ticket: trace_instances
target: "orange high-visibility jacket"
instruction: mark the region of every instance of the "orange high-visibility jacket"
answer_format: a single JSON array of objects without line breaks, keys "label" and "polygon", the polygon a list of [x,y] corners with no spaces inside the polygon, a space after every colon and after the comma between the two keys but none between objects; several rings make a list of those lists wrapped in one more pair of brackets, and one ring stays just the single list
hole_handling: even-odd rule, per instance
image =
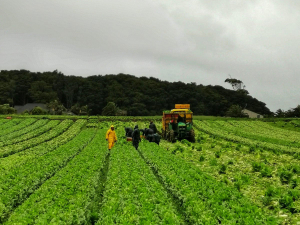
[{"label": "orange high-visibility jacket", "polygon": [[110,129],[109,129],[106,134],[106,140],[107,138],[108,142],[112,142],[112,143],[116,141],[117,141],[117,137],[115,131],[113,131]]}]

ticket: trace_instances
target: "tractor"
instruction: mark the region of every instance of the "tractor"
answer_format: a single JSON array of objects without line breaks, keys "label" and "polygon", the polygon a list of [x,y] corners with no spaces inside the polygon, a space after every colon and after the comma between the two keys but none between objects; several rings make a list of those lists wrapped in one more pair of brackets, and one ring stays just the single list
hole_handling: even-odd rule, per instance
[{"label": "tractor", "polygon": [[173,109],[169,111],[165,111],[163,112],[162,123],[162,138],[163,138],[171,142],[178,140],[186,139],[190,141],[191,142],[195,142],[195,135],[193,127],[193,113],[190,109],[190,105],[188,104],[175,104],[175,109]]}]

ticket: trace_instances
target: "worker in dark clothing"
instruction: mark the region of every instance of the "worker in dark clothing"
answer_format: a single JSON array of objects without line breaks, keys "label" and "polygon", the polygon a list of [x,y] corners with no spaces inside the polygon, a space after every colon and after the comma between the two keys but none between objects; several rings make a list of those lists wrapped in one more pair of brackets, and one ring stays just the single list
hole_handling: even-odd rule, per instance
[{"label": "worker in dark clothing", "polygon": [[155,138],[154,140],[154,134],[148,134],[147,136],[147,140],[150,142],[154,142]]},{"label": "worker in dark clothing", "polygon": [[140,130],[138,129],[138,125],[136,125],[132,134],[132,143],[135,148],[138,149],[139,143],[141,141],[140,134]]},{"label": "worker in dark clothing", "polygon": [[161,136],[156,133],[157,134],[153,134],[153,132],[152,132],[147,135],[147,139],[149,142],[153,142],[159,145],[161,138]]},{"label": "worker in dark clothing", "polygon": [[146,137],[148,134],[148,130],[150,129],[146,128],[145,127],[143,135]]},{"label": "worker in dark clothing", "polygon": [[161,136],[156,133],[157,134],[153,134],[153,142],[154,142],[159,145],[161,138]]},{"label": "worker in dark clothing", "polygon": [[152,129],[154,134],[157,133],[157,129],[154,123],[152,122],[154,121],[151,121],[149,127],[151,129]]},{"label": "worker in dark clothing", "polygon": [[153,134],[153,130],[148,128],[145,128],[144,131],[144,135],[147,140],[147,137],[150,131],[151,134],[152,132]]},{"label": "worker in dark clothing", "polygon": [[145,134],[146,140],[148,140],[149,141],[152,137],[153,133],[154,134],[153,130],[149,128],[149,129],[146,130]]},{"label": "worker in dark clothing", "polygon": [[129,127],[126,127],[125,130],[125,136],[128,137],[132,137],[133,129]]}]

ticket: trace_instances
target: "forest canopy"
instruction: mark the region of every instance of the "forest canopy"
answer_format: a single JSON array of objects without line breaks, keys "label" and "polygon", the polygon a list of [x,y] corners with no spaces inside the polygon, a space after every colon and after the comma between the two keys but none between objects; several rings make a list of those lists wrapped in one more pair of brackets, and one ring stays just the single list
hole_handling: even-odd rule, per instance
[{"label": "forest canopy", "polygon": [[152,77],[137,77],[125,74],[112,75],[95,75],[86,77],[74,76],[67,76],[56,70],[52,72],[31,72],[27,70],[2,70],[0,73],[0,104],[19,105],[24,105],[28,103],[49,103],[56,100],[60,102],[67,108],[87,106],[91,115],[101,115],[103,109],[109,102],[113,102],[119,109],[131,116],[138,116],[161,115],[163,110],[173,109],[175,104],[182,104],[187,103],[191,105],[191,110],[197,115],[225,116],[229,108],[233,105],[238,105],[243,107],[247,104],[247,109],[263,115],[270,115],[271,113],[264,103],[248,95],[232,90],[226,89],[221,86],[205,86],[201,84],[163,81]]}]

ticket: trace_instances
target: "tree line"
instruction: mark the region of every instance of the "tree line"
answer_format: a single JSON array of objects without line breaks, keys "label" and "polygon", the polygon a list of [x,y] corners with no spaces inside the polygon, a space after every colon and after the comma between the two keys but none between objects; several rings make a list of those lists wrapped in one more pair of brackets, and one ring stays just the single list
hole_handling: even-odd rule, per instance
[{"label": "tree line", "polygon": [[295,117],[300,118],[300,105],[296,106],[298,107],[292,108],[290,109],[285,111],[281,109],[279,109],[273,114],[275,117],[282,118],[290,118]]},{"label": "tree line", "polygon": [[180,103],[187,103],[191,105],[191,110],[197,115],[225,116],[230,107],[234,105],[238,105],[242,108],[247,105],[247,109],[263,115],[272,115],[271,111],[266,106],[266,104],[254,98],[245,91],[240,91],[230,90],[218,85],[214,86],[210,85],[206,86],[202,84],[164,81],[151,77],[136,77],[132,75],[123,74],[113,75],[95,75],[86,77],[74,76],[67,76],[57,70],[50,72],[31,72],[27,70],[2,70],[0,73],[0,104],[19,105],[23,105],[29,103],[43,103],[48,104],[55,101],[60,102],[67,110],[75,109],[80,110],[85,107],[90,115],[101,115],[106,105],[114,103],[121,115],[136,116],[144,116],[161,115],[163,110],[168,110],[174,108],[174,105]]}]

